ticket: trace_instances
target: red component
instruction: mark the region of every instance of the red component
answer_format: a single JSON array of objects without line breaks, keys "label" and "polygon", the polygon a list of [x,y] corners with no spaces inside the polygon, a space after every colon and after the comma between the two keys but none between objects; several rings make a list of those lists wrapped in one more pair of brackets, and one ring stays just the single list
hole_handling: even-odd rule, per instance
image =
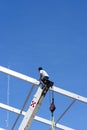
[{"label": "red component", "polygon": [[53,97],[52,102],[50,106],[50,111],[53,113],[54,112],[56,108],[54,103],[54,99]]},{"label": "red component", "polygon": [[32,101],[31,105],[29,106],[32,106],[34,108],[36,104],[36,102]]}]

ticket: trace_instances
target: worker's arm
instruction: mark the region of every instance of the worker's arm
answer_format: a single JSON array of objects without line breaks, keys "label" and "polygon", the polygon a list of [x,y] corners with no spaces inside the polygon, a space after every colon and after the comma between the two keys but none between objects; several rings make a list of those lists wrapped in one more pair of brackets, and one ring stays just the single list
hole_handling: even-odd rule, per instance
[{"label": "worker's arm", "polygon": [[40,75],[39,80],[43,79],[42,78],[42,73],[40,71]]}]

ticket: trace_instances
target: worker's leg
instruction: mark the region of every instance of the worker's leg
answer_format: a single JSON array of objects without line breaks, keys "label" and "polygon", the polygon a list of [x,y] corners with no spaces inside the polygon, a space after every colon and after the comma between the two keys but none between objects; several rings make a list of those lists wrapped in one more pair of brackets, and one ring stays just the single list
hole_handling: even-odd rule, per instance
[{"label": "worker's leg", "polygon": [[45,76],[42,80],[44,84],[47,84],[48,82],[49,77]]}]

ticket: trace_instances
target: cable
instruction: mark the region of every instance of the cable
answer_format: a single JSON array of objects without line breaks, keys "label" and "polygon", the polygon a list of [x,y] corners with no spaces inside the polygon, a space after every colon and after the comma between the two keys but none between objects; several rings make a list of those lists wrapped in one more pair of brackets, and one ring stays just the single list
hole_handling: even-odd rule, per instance
[{"label": "cable", "polygon": [[51,99],[50,105],[51,117],[51,123],[52,121],[51,126],[50,130],[55,130],[54,115],[55,114],[53,114],[56,108],[54,102],[54,91],[52,91],[52,94],[50,98],[51,98],[50,101]]},{"label": "cable", "polygon": [[51,91],[49,91],[49,104],[51,104]]},{"label": "cable", "polygon": [[52,123],[51,126],[51,130],[54,130],[55,126],[54,119],[54,115],[52,115],[52,120],[51,118]]},{"label": "cable", "polygon": [[14,128],[17,122],[20,117],[25,106],[30,97],[31,94],[33,90],[35,85],[32,85],[32,87],[28,94],[24,103],[21,109],[20,113],[14,123],[12,127],[12,130],[14,130]]},{"label": "cable", "polygon": [[[9,93],[10,89],[10,81],[9,83],[10,79],[10,76],[8,74],[8,80],[7,93],[7,105],[9,105],[9,99],[10,91]],[[9,111],[7,111],[7,115],[6,124],[6,129],[8,130],[9,124]]]}]

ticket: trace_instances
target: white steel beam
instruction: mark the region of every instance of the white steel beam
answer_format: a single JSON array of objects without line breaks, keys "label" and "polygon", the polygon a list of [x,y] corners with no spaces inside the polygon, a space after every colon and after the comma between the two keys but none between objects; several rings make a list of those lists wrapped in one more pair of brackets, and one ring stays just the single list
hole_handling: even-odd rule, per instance
[{"label": "white steel beam", "polygon": [[68,91],[55,86],[52,87],[54,88],[50,89],[53,91],[61,94],[69,97],[80,101],[86,103],[87,103],[87,98],[74,93]]},{"label": "white steel beam", "polygon": [[[0,108],[2,108],[9,111],[13,112],[17,114],[20,114],[20,110],[16,108],[10,106],[2,103],[0,103]],[[25,115],[26,112],[25,113],[23,110],[22,115]]]},{"label": "white steel beam", "polygon": [[[0,72],[2,72],[10,75],[15,77],[26,81],[36,85],[38,86],[40,83],[39,81],[35,79],[25,75],[17,72],[4,67],[0,66]],[[87,103],[87,98],[74,93],[68,91],[55,86],[52,87],[54,88],[50,89],[53,91],[61,94],[69,97],[80,101],[86,103]]]},{"label": "white steel beam", "polygon": [[38,85],[39,85],[40,82],[39,81],[35,79],[25,75],[12,70],[4,67],[0,66],[0,72],[2,72],[15,77],[26,81],[33,84]]},{"label": "white steel beam", "polygon": [[[21,114],[20,113],[21,110],[13,107],[11,106],[5,105],[7,104],[0,103],[0,108],[13,112],[17,114]],[[43,123],[49,125],[51,125],[52,122],[48,120],[38,116],[35,116],[34,119],[35,120]],[[71,128],[60,124],[58,122],[55,127],[63,130],[75,130]],[[26,114],[26,112],[24,111],[21,113],[24,117]]]},{"label": "white steel beam", "polygon": [[[48,125],[52,125],[52,122],[46,119],[36,116],[35,117],[34,119]],[[62,130],[76,130],[71,128],[70,128],[66,126],[62,125],[58,123],[57,123],[55,127],[56,128],[58,128]],[[54,122],[54,124],[55,124],[55,123]]]}]

